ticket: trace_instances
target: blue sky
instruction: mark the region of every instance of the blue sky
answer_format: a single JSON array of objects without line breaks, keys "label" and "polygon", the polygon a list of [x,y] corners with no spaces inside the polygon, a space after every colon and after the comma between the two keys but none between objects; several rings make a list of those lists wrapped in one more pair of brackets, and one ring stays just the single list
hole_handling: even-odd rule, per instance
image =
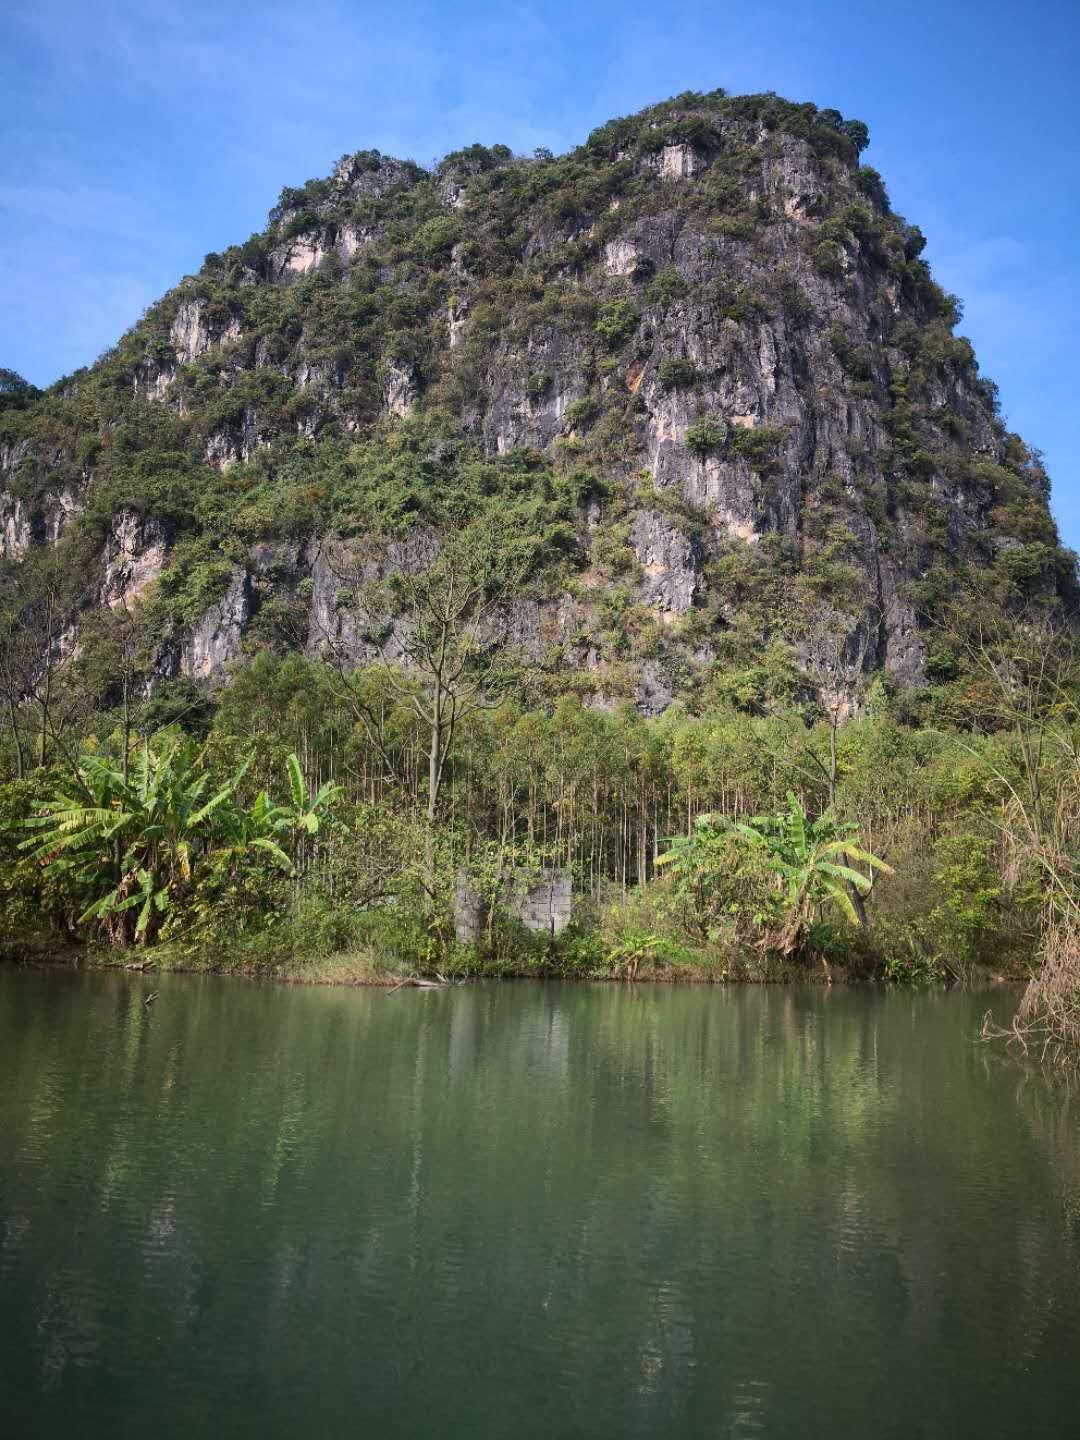
[{"label": "blue sky", "polygon": [[562,150],[580,141],[594,125],[685,89],[773,90],[866,120],[873,136],[866,159],[884,174],[895,207],[924,230],[937,279],[965,301],[964,323],[985,372],[999,382],[1008,423],[1045,452],[1064,538],[1080,548],[1080,364],[1072,337],[1080,328],[1080,0],[949,0],[693,3],[628,0],[377,4],[345,0],[6,0],[0,20],[0,361],[41,385],[95,358],[161,293],[213,251],[258,230],[282,186],[327,173],[341,153],[369,146],[425,162],[470,141]]}]

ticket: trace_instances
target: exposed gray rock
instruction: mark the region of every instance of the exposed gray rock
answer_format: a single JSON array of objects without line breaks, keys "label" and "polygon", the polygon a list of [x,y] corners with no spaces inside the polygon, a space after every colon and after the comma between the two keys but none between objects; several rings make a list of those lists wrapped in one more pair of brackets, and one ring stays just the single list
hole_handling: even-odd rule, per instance
[{"label": "exposed gray rock", "polygon": [[387,361],[384,367],[383,386],[384,402],[387,413],[402,417],[407,416],[415,403],[417,395],[416,379],[411,367],[392,361]]},{"label": "exposed gray rock", "polygon": [[646,716],[654,717],[664,712],[674,700],[675,692],[660,666],[655,661],[646,661],[641,666],[639,683],[636,689],[634,698],[638,709]]},{"label": "exposed gray rock", "polygon": [[699,167],[693,147],[688,144],[667,145],[659,152],[659,171],[662,178],[672,180],[683,180],[691,177]]},{"label": "exposed gray rock", "polygon": [[167,545],[163,530],[156,522],[145,520],[133,511],[121,510],[115,517],[103,554],[103,572],[99,593],[101,603],[113,606],[138,600],[161,574],[167,558]]},{"label": "exposed gray rock", "polygon": [[526,660],[535,661],[540,660],[545,652],[543,607],[536,600],[517,598],[505,605],[492,619],[489,629],[491,638],[506,646]]},{"label": "exposed gray rock", "polygon": [[31,447],[30,442],[24,439],[13,443],[0,442],[0,482],[8,482],[14,476],[30,453]]},{"label": "exposed gray rock", "polygon": [[926,645],[920,633],[913,605],[900,591],[893,566],[882,560],[878,568],[882,609],[882,629],[884,637],[884,654],[882,658],[887,674],[898,683],[906,687],[914,687],[926,684]]},{"label": "exposed gray rock", "polygon": [[770,154],[764,164],[764,188],[767,195],[783,212],[786,217],[802,227],[808,225],[821,216],[826,193],[819,162],[794,136],[782,135],[775,138],[779,154],[774,157]]},{"label": "exposed gray rock", "polygon": [[325,540],[309,547],[306,556],[312,582],[309,615],[307,650],[312,654],[329,654],[348,665],[358,665],[378,658],[401,659],[405,622],[398,617],[368,608],[372,588],[396,572],[418,573],[432,563],[438,544],[432,535],[422,532],[382,547]]},{"label": "exposed gray rock", "polygon": [[361,151],[342,158],[335,169],[333,179],[336,189],[354,198],[379,198],[398,186],[409,187],[415,183],[419,173],[411,163],[369,151]]},{"label": "exposed gray rock", "polygon": [[347,222],[338,229],[335,248],[342,261],[346,264],[350,264],[360,255],[369,250],[379,241],[382,233],[380,227],[353,222]]},{"label": "exposed gray rock", "polygon": [[264,577],[281,577],[291,582],[298,577],[301,567],[301,546],[293,542],[268,542],[258,542],[250,548],[249,554],[251,569],[255,574]]},{"label": "exposed gray rock", "polygon": [[207,462],[220,470],[235,462],[248,460],[261,448],[270,442],[274,433],[267,425],[263,416],[254,407],[246,406],[238,421],[228,427],[214,431],[207,437],[205,451]]},{"label": "exposed gray rock", "polygon": [[614,277],[626,277],[632,274],[639,259],[639,252],[633,241],[625,237],[620,237],[605,243],[602,254],[602,262],[607,275]]},{"label": "exposed gray rock", "polygon": [[660,611],[664,619],[683,614],[692,607],[700,579],[698,558],[693,542],[662,512],[646,510],[638,512],[632,523],[630,533],[631,545],[643,572],[641,594],[644,604]]},{"label": "exposed gray rock", "polygon": [[0,542],[2,546],[0,553],[5,560],[16,560],[21,558],[32,542],[32,531],[29,516],[22,500],[0,491]]},{"label": "exposed gray rock", "polygon": [[220,600],[210,606],[193,628],[181,649],[180,666],[181,673],[192,678],[206,679],[222,675],[227,664],[240,654],[244,628],[252,612],[250,577],[241,567],[234,567],[228,588]]},{"label": "exposed gray rock", "polygon": [[318,266],[327,254],[318,235],[299,235],[272,250],[270,257],[271,271],[273,278],[280,280],[294,279],[303,276]]},{"label": "exposed gray rock", "polygon": [[82,498],[66,487],[48,500],[44,514],[44,530],[47,543],[55,545],[66,531],[71,521],[82,508]]},{"label": "exposed gray rock", "polygon": [[170,329],[170,340],[177,359],[181,363],[189,363],[211,348],[239,338],[241,332],[239,322],[235,317],[219,317],[213,320],[209,317],[207,304],[202,299],[190,298],[182,301]]}]

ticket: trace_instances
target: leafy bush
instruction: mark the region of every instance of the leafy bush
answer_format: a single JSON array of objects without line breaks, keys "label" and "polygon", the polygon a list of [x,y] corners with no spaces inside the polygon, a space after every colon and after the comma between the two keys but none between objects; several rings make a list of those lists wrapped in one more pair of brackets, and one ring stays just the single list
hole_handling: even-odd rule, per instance
[{"label": "leafy bush", "polygon": [[869,144],[869,127],[863,122],[856,119],[850,119],[842,122],[839,128],[853,143],[857,151],[861,153]]},{"label": "leafy bush", "polygon": [[26,409],[40,396],[41,392],[21,376],[12,370],[0,367],[0,412],[7,410]]},{"label": "leafy bush", "polygon": [[727,277],[721,277],[711,286],[711,296],[723,317],[738,324],[754,324],[767,314],[768,305],[764,296],[745,283],[734,283]]},{"label": "leafy bush", "polygon": [[706,417],[695,422],[688,427],[686,434],[686,445],[698,458],[703,458],[721,449],[728,439],[729,428],[725,420]]},{"label": "leafy bush", "polygon": [[455,216],[434,216],[417,230],[414,244],[415,252],[420,260],[430,264],[440,264],[448,258],[453,247],[461,237],[461,227]]},{"label": "leafy bush", "polygon": [[940,897],[930,914],[928,929],[936,953],[945,967],[953,974],[965,976],[976,961],[987,958],[988,946],[995,943],[998,930],[997,920],[1002,896],[1002,886],[992,858],[992,844],[986,839],[969,832],[942,837],[935,850],[935,879]]},{"label": "leafy bush", "polygon": [[26,818],[40,809],[55,794],[56,778],[43,769],[25,778],[0,784],[0,945],[49,932],[53,927],[67,929],[65,922],[69,915],[66,890],[59,878],[46,872],[38,861],[27,854],[23,845]]},{"label": "leafy bush", "polygon": [[763,927],[776,925],[782,917],[782,901],[772,871],[759,847],[746,844],[745,836],[733,826],[710,814],[698,818],[690,836],[673,839],[660,861],[672,876],[672,905],[684,932],[701,941],[712,943],[748,944],[760,938]]},{"label": "leafy bush", "polygon": [[533,403],[539,402],[550,389],[552,382],[552,375],[546,371],[533,371],[528,376],[525,385],[525,395]]},{"label": "leafy bush", "polygon": [[601,307],[601,311],[595,325],[596,332],[610,350],[619,349],[632,336],[638,325],[640,318],[640,313],[635,304],[626,298],[607,302]]},{"label": "leafy bush", "polygon": [[689,388],[695,385],[698,379],[698,370],[691,360],[681,357],[669,357],[661,361],[657,368],[658,379],[665,389],[675,390]]},{"label": "leafy bush", "polygon": [[730,456],[744,458],[754,469],[759,469],[766,465],[774,456],[783,439],[784,431],[779,427],[763,425],[750,427],[734,427],[728,435],[727,449]]},{"label": "leafy bush", "polygon": [[689,292],[689,286],[675,267],[669,266],[659,272],[649,285],[646,294],[647,303],[657,308],[664,309],[684,298]]},{"label": "leafy bush", "polygon": [[566,428],[570,430],[576,430],[586,426],[594,420],[599,413],[600,403],[597,395],[590,393],[571,403],[566,410],[564,420]]}]

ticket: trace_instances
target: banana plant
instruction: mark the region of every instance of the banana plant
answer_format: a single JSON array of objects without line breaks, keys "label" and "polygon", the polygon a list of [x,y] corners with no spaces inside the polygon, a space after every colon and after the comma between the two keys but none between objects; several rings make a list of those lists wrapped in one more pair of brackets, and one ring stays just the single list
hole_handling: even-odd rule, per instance
[{"label": "banana plant", "polygon": [[860,919],[851,892],[866,896],[873,885],[873,877],[854,868],[853,861],[866,866],[871,872],[894,873],[887,863],[856,843],[857,826],[839,823],[829,812],[811,821],[792,792],[787,793],[788,810],[776,816],[757,816],[734,827],[749,843],[763,850],[785,893],[786,919],[775,941],[775,948],[787,956],[800,947],[811,920],[824,905],[833,904],[855,924]]},{"label": "banana plant", "polygon": [[242,841],[273,853],[289,867],[292,863],[281,845],[316,835],[327,810],[341,792],[341,786],[327,781],[314,796],[309,791],[297,755],[291,752],[285,760],[290,789],[290,803],[281,804],[272,800],[267,791],[261,791],[250,809],[237,815]]},{"label": "banana plant", "polygon": [[183,887],[190,883],[194,858],[213,841],[216,820],[229,800],[247,765],[208,799],[204,797],[210,778],[190,747],[175,741],[157,753],[145,743],[126,777],[119,766],[105,756],[87,755],[80,764],[81,796],[62,791],[26,822],[38,833],[22,844],[54,875],[65,878],[83,909],[77,923],[100,920],[110,941],[120,944],[149,939]]},{"label": "banana plant", "polygon": [[21,845],[67,886],[81,911],[77,923],[98,922],[111,944],[150,943],[167,917],[196,883],[196,867],[211,858],[227,866],[254,852],[263,852],[276,867],[291,873],[294,862],[285,847],[318,831],[320,818],[337,793],[337,787],[325,784],[314,797],[309,795],[296,755],[287,758],[292,804],[278,805],[263,790],[249,809],[238,807],[234,795],[250,764],[250,759],[206,799],[211,777],[200,754],[188,744],[173,742],[158,752],[145,743],[127,777],[115,762],[95,754],[84,757],[79,768],[83,791],[77,796],[62,790],[26,823],[35,833]]},{"label": "banana plant", "polygon": [[[856,924],[859,918],[853,895],[865,896],[872,888],[872,872],[892,873],[890,866],[857,843],[857,827],[839,822],[828,812],[812,821],[790,791],[786,810],[777,815],[759,815],[741,823],[715,814],[699,816],[692,835],[674,840],[657,864],[670,868],[679,889],[708,923],[703,927],[709,936],[724,913],[751,922],[765,948],[789,955],[801,948],[811,921],[824,906],[834,905]],[[854,866],[864,865],[871,873],[865,874]]]}]

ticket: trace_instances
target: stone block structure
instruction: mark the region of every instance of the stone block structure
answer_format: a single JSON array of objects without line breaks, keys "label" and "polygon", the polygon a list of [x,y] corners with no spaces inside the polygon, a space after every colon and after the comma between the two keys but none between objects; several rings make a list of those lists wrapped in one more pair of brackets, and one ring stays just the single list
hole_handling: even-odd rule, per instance
[{"label": "stone block structure", "polygon": [[[515,871],[504,880],[500,895],[500,905],[506,914],[518,920],[527,929],[535,933],[560,934],[569,924],[572,912],[572,888],[570,872],[563,870],[538,872]],[[459,941],[468,944],[479,943],[488,920],[488,909],[485,901],[471,886],[464,872],[458,874],[455,892],[455,930]]]}]

